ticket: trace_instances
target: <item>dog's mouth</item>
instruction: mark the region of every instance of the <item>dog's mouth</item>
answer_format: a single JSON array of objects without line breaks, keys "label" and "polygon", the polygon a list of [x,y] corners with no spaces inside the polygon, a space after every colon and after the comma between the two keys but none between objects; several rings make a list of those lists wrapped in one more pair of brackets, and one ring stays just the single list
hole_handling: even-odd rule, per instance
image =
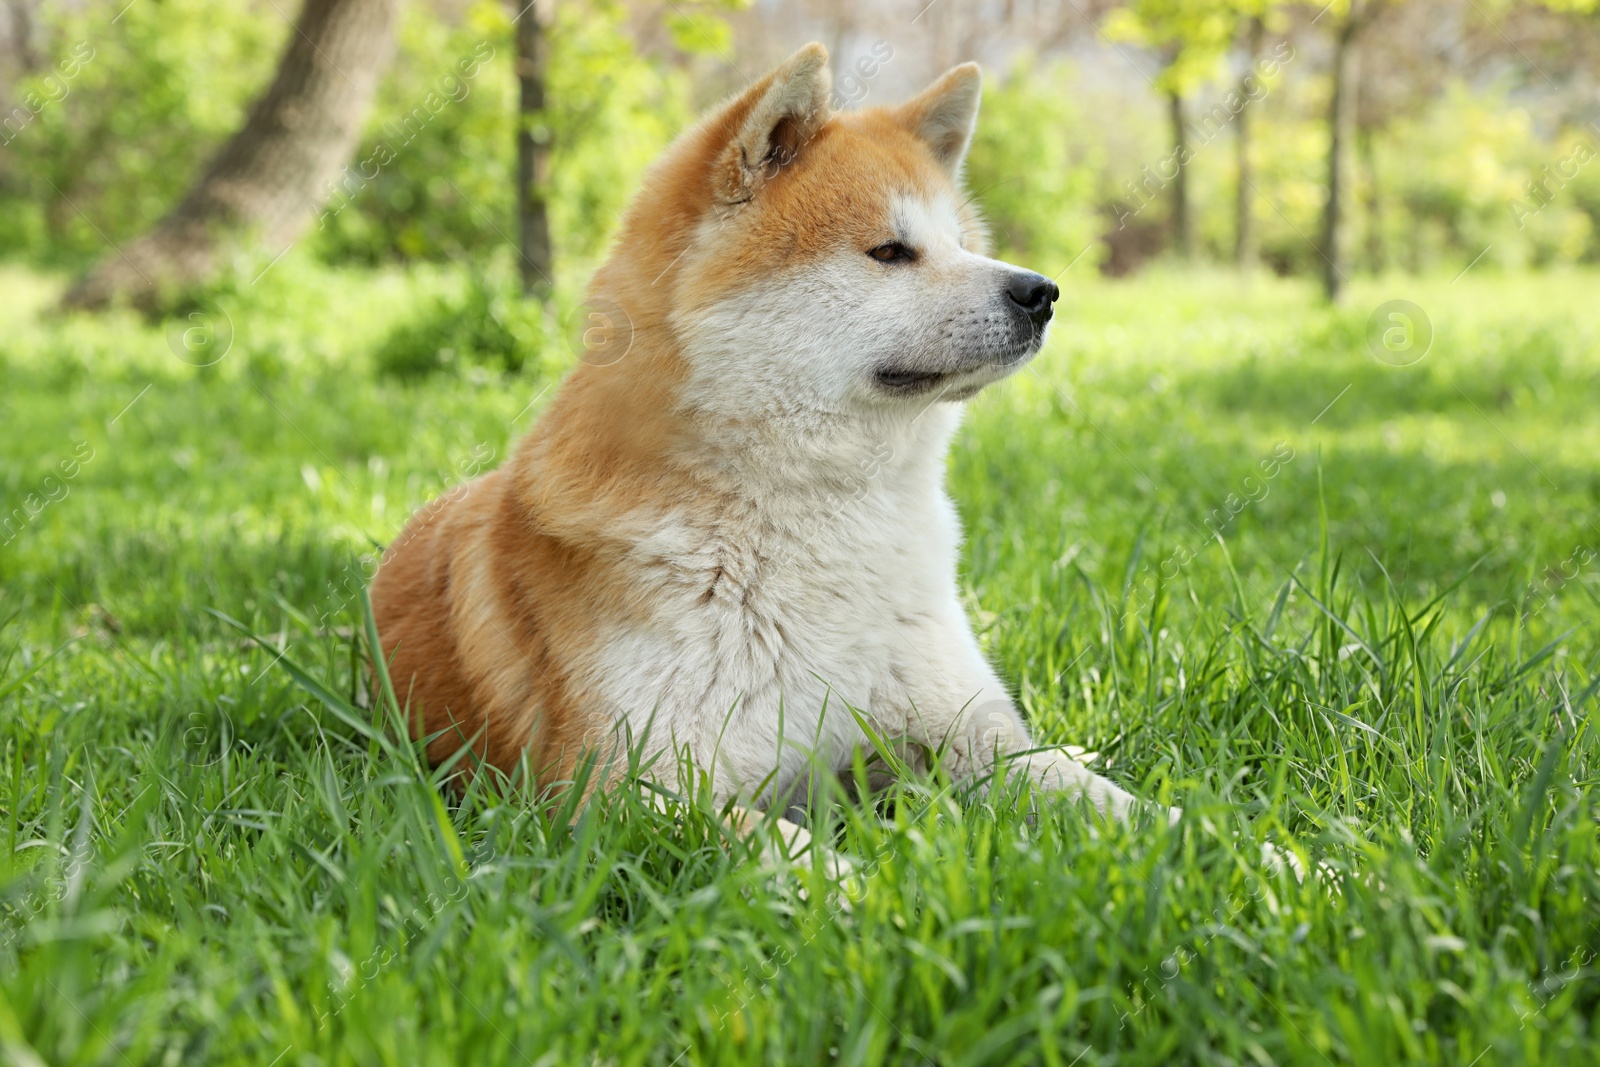
[{"label": "dog's mouth", "polygon": [[928,390],[951,376],[950,372],[934,371],[923,371],[904,368],[882,367],[875,372],[875,379],[878,385],[889,392],[901,395],[911,395]]},{"label": "dog's mouth", "polygon": [[890,365],[878,367],[873,373],[875,383],[881,391],[894,396],[915,396],[942,389],[946,399],[968,399],[988,384],[1006,376],[1029,360],[1038,350],[1037,344],[1030,343],[1000,357],[986,359],[955,370],[932,370]]}]

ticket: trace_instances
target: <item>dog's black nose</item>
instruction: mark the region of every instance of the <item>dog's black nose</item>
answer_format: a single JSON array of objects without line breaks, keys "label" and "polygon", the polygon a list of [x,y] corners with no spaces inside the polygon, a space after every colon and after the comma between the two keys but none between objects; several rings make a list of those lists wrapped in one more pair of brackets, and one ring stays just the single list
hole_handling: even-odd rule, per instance
[{"label": "dog's black nose", "polygon": [[1030,272],[1019,272],[1013,276],[1007,287],[1007,296],[1038,326],[1046,325],[1052,316],[1052,304],[1059,296],[1059,289],[1053,281],[1041,275]]}]

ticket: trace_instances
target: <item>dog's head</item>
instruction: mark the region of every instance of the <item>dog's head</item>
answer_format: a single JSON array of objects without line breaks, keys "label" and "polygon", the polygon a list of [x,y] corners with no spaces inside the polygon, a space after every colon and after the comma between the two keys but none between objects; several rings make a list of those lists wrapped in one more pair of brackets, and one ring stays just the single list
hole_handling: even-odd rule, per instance
[{"label": "dog's head", "polygon": [[687,365],[686,397],[693,405],[731,413],[837,412],[963,399],[1020,366],[1039,350],[1058,290],[1047,277],[988,257],[982,225],[961,189],[961,171],[979,107],[981,76],[976,64],[958,65],[907,104],[833,113],[826,51],[813,43],[685,134],[652,175],[627,219],[616,253],[596,281],[607,297],[673,336]]}]

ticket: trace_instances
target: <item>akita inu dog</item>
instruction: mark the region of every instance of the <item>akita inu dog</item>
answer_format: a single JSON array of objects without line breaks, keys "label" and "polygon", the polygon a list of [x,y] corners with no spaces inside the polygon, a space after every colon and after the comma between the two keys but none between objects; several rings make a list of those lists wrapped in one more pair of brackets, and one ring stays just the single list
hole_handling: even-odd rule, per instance
[{"label": "akita inu dog", "polygon": [[[1002,758],[1043,786],[1086,798],[1104,814],[1126,817],[1131,795],[1055,750],[1039,750],[964,618],[957,583],[958,516],[942,489],[946,449],[966,399],[1016,370],[1039,350],[1059,291],[1048,277],[987,257],[985,235],[959,180],[981,99],[978,66],[959,65],[904,105],[832,113],[826,50],[813,43],[680,137],[649,174],[589,292],[605,354],[578,365],[508,463],[425,508],[390,550],[371,587],[377,626],[399,698],[437,762],[472,744],[476,758],[509,770],[525,752],[540,777],[568,776],[578,755],[637,737],[673,771],[684,749],[723,803],[783,808],[804,790],[815,765],[843,771],[867,740],[861,725],[942,753],[955,776],[984,776]],[[781,823],[792,844],[805,832]]]}]

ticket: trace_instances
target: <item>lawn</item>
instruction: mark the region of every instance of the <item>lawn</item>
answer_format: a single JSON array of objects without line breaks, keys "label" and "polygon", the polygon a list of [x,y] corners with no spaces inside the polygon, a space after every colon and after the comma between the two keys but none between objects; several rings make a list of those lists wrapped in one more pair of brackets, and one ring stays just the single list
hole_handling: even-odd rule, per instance
[{"label": "lawn", "polygon": [[[581,811],[548,809],[523,792],[441,793],[363,694],[362,559],[426,499],[501,458],[536,416],[566,355],[559,344],[514,375],[464,364],[419,379],[380,374],[376,354],[390,330],[464,285],[453,270],[330,271],[294,254],[257,285],[221,291],[192,318],[62,318],[50,309],[62,279],[0,268],[0,523],[0,834],[0,1061],[17,1064],[778,1064],[1599,1063],[1600,767],[1590,718],[1600,680],[1600,275],[1365,280],[1338,311],[1319,306],[1306,282],[1158,273],[1125,283],[1068,274],[1052,343],[1031,368],[973,401],[950,462],[950,485],[967,525],[962,582],[982,639],[1046,741],[1084,746],[1102,774],[1187,810],[1177,828],[1099,829],[1069,803],[961,795],[934,777],[871,805],[825,804],[813,817],[862,868],[850,906],[809,867],[780,878],[747,861],[703,806],[661,811],[628,792]],[[1424,308],[1431,328],[1370,345],[1373,309],[1399,298]],[[1265,839],[1298,851],[1314,872],[1302,882],[1261,862]]]}]

